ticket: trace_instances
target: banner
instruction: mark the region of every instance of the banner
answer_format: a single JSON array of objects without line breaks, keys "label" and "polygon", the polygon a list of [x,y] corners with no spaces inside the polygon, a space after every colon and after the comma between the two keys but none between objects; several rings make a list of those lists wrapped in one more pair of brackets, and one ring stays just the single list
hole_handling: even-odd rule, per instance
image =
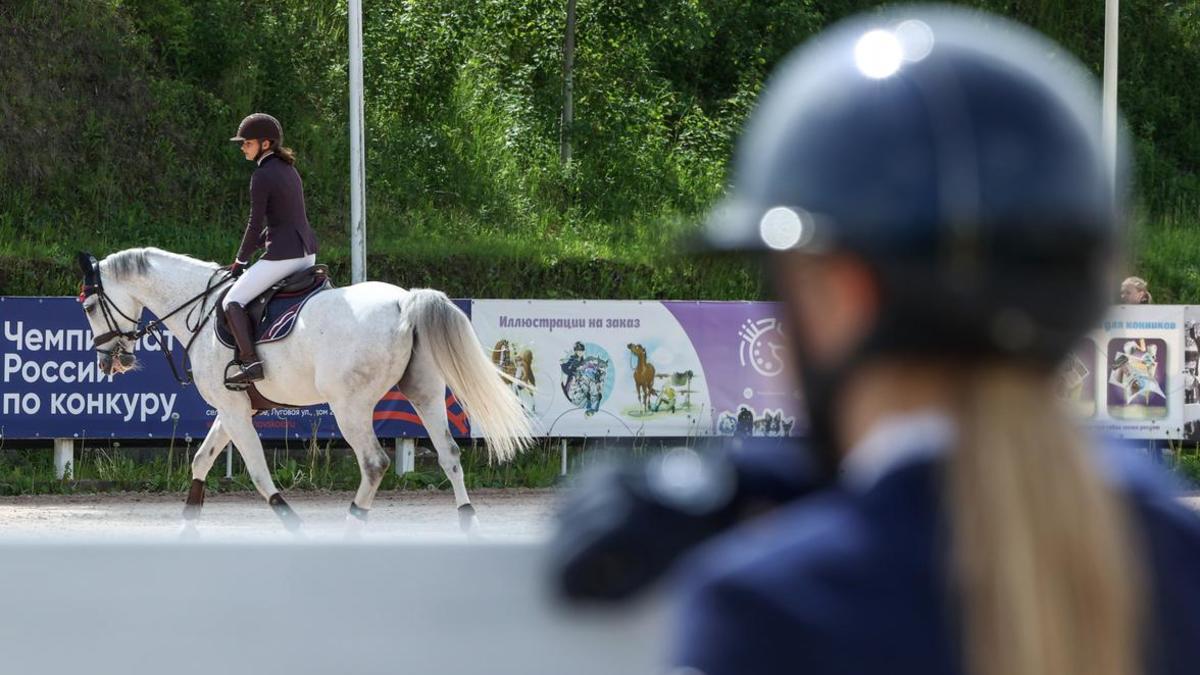
[{"label": "banner", "polygon": [[516,381],[512,385],[529,414],[537,420],[539,433],[546,436],[599,437],[726,435],[786,436],[796,433],[800,399],[784,368],[782,339],[773,303],[717,302],[477,300],[472,303],[472,321],[478,336],[498,368]]},{"label": "banner", "polygon": [[[802,401],[785,368],[782,337],[774,303],[720,302],[481,300],[459,301],[494,364],[516,382],[512,386],[543,437],[588,437],[787,436],[803,431]],[[74,298],[0,297],[0,438],[201,438],[216,415],[194,388],[178,385],[156,343],[143,339],[134,346],[140,369],[113,378],[99,373],[87,323]],[[1134,439],[1200,438],[1200,306],[1114,306],[1101,326],[1086,337],[1058,370],[1058,391],[1088,423],[1113,436]],[[274,411],[255,417],[255,425],[265,439],[338,438],[337,422],[326,406]],[[381,438],[429,436],[403,394],[393,387],[374,409],[375,433]],[[471,434],[469,421],[451,392],[446,393],[451,433],[463,438]],[[182,361],[183,344],[167,334],[167,345],[178,365]]]},{"label": "banner", "polygon": [[[135,439],[175,437],[186,441],[205,436],[216,414],[193,387],[177,383],[155,340],[144,338],[133,346],[140,368],[114,377],[99,373],[90,328],[75,298],[0,297],[0,438],[102,438]],[[254,423],[263,439],[339,437],[336,420],[326,405],[295,409],[282,409],[255,416]],[[376,435],[383,438],[428,436],[412,408],[395,387],[379,402],[374,414]],[[448,394],[447,401],[451,432],[460,437],[469,435],[469,425],[458,402]],[[165,331],[167,346],[182,375],[183,344]],[[469,315],[469,302],[456,302]]]},{"label": "banner", "polygon": [[1068,356],[1059,373],[1059,395],[1071,402],[1077,413],[1100,431],[1112,436],[1131,439],[1181,439],[1184,433],[1185,413],[1184,333],[1186,308],[1182,306],[1160,305],[1114,306],[1098,331],[1094,331]]}]

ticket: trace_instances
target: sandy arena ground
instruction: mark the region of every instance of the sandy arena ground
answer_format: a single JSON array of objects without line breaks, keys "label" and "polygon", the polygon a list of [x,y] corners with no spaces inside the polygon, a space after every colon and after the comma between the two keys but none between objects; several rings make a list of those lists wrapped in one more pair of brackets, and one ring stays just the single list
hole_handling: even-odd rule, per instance
[{"label": "sandy arena ground", "polygon": [[[62,537],[69,538],[178,538],[181,530],[181,513],[185,494],[116,493],[91,495],[45,495],[21,497],[0,497],[0,538]],[[398,540],[463,539],[451,492],[382,492],[374,503],[369,524],[361,534],[364,540]],[[490,541],[539,541],[549,534],[557,493],[552,490],[477,490],[470,491],[480,524],[480,537]],[[290,537],[266,503],[255,493],[209,494],[196,530],[202,539],[223,540],[273,539]],[[296,492],[284,495],[304,522],[303,536],[313,540],[346,538],[345,515],[354,493]]]},{"label": "sandy arena ground", "polygon": [[[173,539],[180,537],[183,494],[118,493],[91,495],[48,495],[21,497],[0,497],[0,539],[55,537],[90,539],[114,537],[129,538]],[[381,492],[371,513],[369,526],[360,533],[364,540],[464,540],[450,492]],[[484,540],[524,542],[544,540],[549,534],[558,493],[553,490],[476,490],[470,493],[480,521],[480,535]],[[197,530],[201,539],[214,540],[290,539],[269,507],[254,493],[209,494]],[[315,540],[343,539],[347,536],[345,514],[353,493],[295,492],[286,496],[304,522],[304,537]],[[1181,499],[1193,509],[1200,511],[1200,492]]]}]

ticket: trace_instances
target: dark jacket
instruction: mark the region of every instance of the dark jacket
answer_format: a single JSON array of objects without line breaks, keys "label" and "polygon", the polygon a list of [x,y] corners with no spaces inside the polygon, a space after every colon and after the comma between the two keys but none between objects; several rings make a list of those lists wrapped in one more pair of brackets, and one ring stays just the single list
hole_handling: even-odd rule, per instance
[{"label": "dark jacket", "polygon": [[[836,487],[742,526],[695,553],[680,581],[683,601],[679,609],[673,659],[676,665],[693,667],[706,675],[871,673],[961,675],[964,668],[959,637],[960,617],[954,616],[947,580],[948,544],[940,501],[942,487],[940,460],[924,458],[893,470],[864,492]],[[1200,660],[1200,518],[1179,504],[1148,467],[1133,466],[1118,457],[1110,474],[1129,498],[1148,573],[1147,674],[1160,675],[1195,673]]]},{"label": "dark jacket", "polygon": [[318,251],[316,236],[307,219],[301,178],[294,167],[273,154],[265,157],[252,175],[250,188],[251,204],[250,217],[237,256],[238,262],[247,263],[258,249],[266,247],[263,259],[280,260],[299,258]]}]

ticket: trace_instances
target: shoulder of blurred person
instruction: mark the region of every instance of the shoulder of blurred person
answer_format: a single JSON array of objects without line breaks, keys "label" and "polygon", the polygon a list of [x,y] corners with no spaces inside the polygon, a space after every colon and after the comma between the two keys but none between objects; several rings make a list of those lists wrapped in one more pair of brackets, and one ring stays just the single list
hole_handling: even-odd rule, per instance
[{"label": "shoulder of blurred person", "polygon": [[[846,482],[732,530],[693,555],[675,580],[680,593],[674,663],[710,675],[741,673],[909,672],[902,664],[920,664],[920,673],[963,673],[951,588],[941,489],[943,478],[940,459],[926,456],[894,468],[862,490]],[[1107,447],[1097,452],[1096,465],[1114,488],[1123,493],[1143,543],[1149,590],[1150,673],[1189,673],[1200,660],[1200,619],[1193,609],[1200,604],[1200,577],[1194,562],[1200,559],[1200,516],[1180,502],[1181,488],[1162,470],[1123,448]]]}]

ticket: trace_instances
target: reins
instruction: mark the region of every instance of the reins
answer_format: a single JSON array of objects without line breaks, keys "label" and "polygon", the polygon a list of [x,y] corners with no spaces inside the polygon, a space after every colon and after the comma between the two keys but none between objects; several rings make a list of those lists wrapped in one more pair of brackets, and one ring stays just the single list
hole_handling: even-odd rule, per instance
[{"label": "reins", "polygon": [[[109,349],[102,349],[100,345],[118,337],[135,342],[145,336],[150,335],[162,351],[176,381],[184,387],[194,382],[189,357],[190,349],[218,305],[214,302],[206,311],[207,301],[210,295],[233,277],[228,275],[218,278],[221,272],[227,272],[226,268],[219,268],[211,274],[204,291],[186,301],[165,315],[141,326],[141,321],[129,316],[107,297],[101,284],[99,265],[93,265],[94,284],[83,284],[79,298],[80,302],[93,294],[98,296],[98,303],[108,331],[93,338],[93,346],[98,353],[107,354],[111,359],[125,351],[121,342]],[[192,334],[185,345],[183,361],[185,377],[180,376],[173,357],[162,334],[162,323],[200,300],[199,313],[194,327],[190,324],[196,308],[189,312],[185,319],[185,325]],[[140,327],[132,331],[120,331],[113,312]]]}]

